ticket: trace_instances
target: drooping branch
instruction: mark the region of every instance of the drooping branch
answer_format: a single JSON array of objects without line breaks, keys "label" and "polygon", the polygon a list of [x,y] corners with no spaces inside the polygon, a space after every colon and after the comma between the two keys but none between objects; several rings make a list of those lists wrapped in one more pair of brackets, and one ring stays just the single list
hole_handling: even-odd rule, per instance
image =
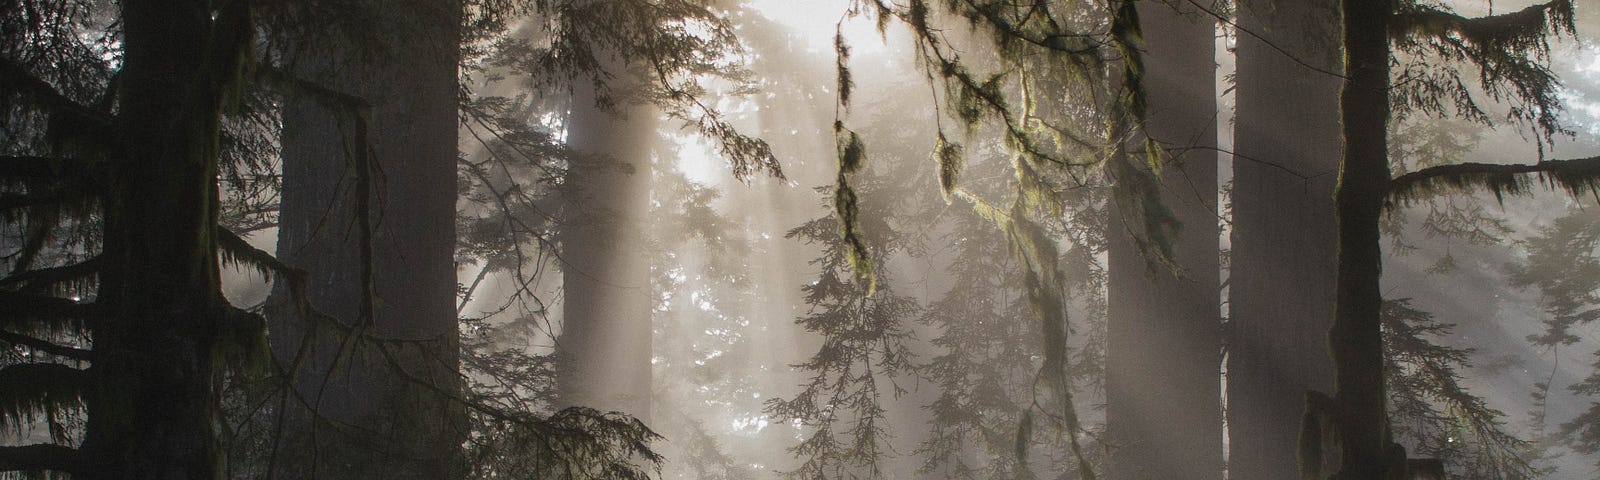
[{"label": "drooping branch", "polygon": [[56,114],[70,117],[75,125],[93,127],[103,132],[111,132],[113,122],[109,115],[97,111],[79,103],[59,92],[54,86],[31,73],[27,68],[7,58],[0,57],[0,87],[0,92],[14,93],[30,99],[39,106]]},{"label": "drooping branch", "polygon": [[78,177],[87,173],[85,163],[76,159],[29,156],[19,156],[5,155],[0,157],[0,179],[57,179]]},{"label": "drooping branch", "polygon": [[268,65],[257,65],[255,69],[257,80],[282,94],[302,96],[312,100],[325,107],[338,111],[354,111],[371,109],[366,100],[358,96],[336,90],[315,82],[301,78],[280,68]]},{"label": "drooping branch", "polygon": [[1392,35],[1409,36],[1423,35],[1440,37],[1448,35],[1454,35],[1469,42],[1480,45],[1515,46],[1520,49],[1537,48],[1545,42],[1546,28],[1571,34],[1574,29],[1573,21],[1574,7],[1571,0],[1553,0],[1546,3],[1536,4],[1511,13],[1481,17],[1469,18],[1431,6],[1416,4],[1411,11],[1403,12],[1396,16]]},{"label": "drooping branch", "polygon": [[95,257],[78,263],[54,267],[40,268],[17,273],[0,278],[0,288],[7,289],[12,289],[25,292],[40,293],[44,291],[43,287],[81,280],[97,274],[104,262],[100,256]]},{"label": "drooping branch", "polygon": [[72,473],[78,470],[80,458],[76,449],[60,445],[46,444],[35,444],[20,446],[8,446],[0,447],[0,472],[33,471],[52,471]]},{"label": "drooping branch", "polygon": [[226,228],[219,226],[215,230],[215,235],[218,251],[224,264],[235,266],[248,266],[264,277],[287,277],[291,279],[298,277],[304,277],[305,272],[284,263],[273,255],[255,247],[238,235]]},{"label": "drooping branch", "polygon": [[0,313],[0,326],[20,330],[27,330],[29,324],[73,322],[77,325],[81,325],[93,315],[93,304],[81,304],[68,299],[42,295],[35,295],[4,291],[0,291]]},{"label": "drooping branch", "polygon": [[62,203],[85,199],[89,196],[81,192],[66,190],[48,191],[37,193],[0,195],[0,212],[8,212],[12,210]]},{"label": "drooping branch", "polygon": [[1466,163],[1437,166],[1406,174],[1391,180],[1386,197],[1389,207],[1408,205],[1422,197],[1442,192],[1484,188],[1502,200],[1505,194],[1520,195],[1529,192],[1535,184],[1534,178],[1549,189],[1560,188],[1573,195],[1587,194],[1600,194],[1600,156],[1566,160],[1548,160],[1533,164],[1506,164]]},{"label": "drooping branch", "polygon": [[83,361],[92,361],[93,351],[59,344],[49,341],[29,336],[4,331],[0,331],[0,341],[14,345],[24,346],[37,351],[65,358]]},{"label": "drooping branch", "polygon": [[[1396,14],[1390,33],[1391,42],[1402,52],[1438,60],[1405,68],[1405,79],[1395,84],[1395,95],[1403,103],[1430,114],[1442,114],[1448,106],[1445,102],[1453,103],[1457,114],[1480,123],[1492,124],[1476,95],[1508,105],[1507,120],[1527,126],[1548,143],[1554,135],[1573,133],[1562,127],[1557,115],[1561,107],[1558,91],[1560,81],[1547,65],[1551,50],[1549,37],[1575,34],[1573,2],[1569,0],[1552,0],[1511,13],[1475,18],[1462,17],[1446,9],[1425,5],[1409,4]],[[1469,87],[1451,65],[1463,61],[1477,68],[1478,88]],[[1542,160],[1545,143],[1539,145]]]},{"label": "drooping branch", "polygon": [[[35,420],[42,411],[46,413],[79,404],[88,381],[87,371],[56,363],[21,363],[0,368],[0,426],[13,426]],[[5,463],[0,458],[0,466]]]}]

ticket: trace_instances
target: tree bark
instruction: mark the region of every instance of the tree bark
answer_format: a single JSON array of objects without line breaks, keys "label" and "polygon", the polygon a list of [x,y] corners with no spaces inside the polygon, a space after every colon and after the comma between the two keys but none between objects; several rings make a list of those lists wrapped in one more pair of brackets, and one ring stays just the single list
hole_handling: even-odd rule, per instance
[{"label": "tree bark", "polygon": [[581,156],[571,162],[561,239],[563,282],[562,331],[558,341],[560,403],[567,406],[584,406],[606,411],[619,411],[648,422],[651,412],[652,301],[644,214],[649,211],[650,151],[657,135],[658,112],[651,106],[630,102],[628,98],[644,86],[644,75],[617,58],[601,61],[618,78],[610,84],[618,99],[614,113],[596,108],[594,86],[581,81],[573,89],[572,109],[568,127],[568,142]]},{"label": "tree bark", "polygon": [[214,20],[210,2],[195,0],[128,0],[120,3],[124,39],[115,153],[104,210],[103,253],[106,266],[101,272],[98,298],[104,316],[92,324],[95,360],[88,373],[91,386],[84,397],[87,422],[78,458],[85,462],[72,472],[78,479],[217,479],[226,475],[217,428],[221,421],[216,381],[221,367],[215,361],[219,348],[226,348],[223,315],[227,303],[221,296],[214,241],[218,129],[223,92],[240,48],[248,48],[247,10],[243,2],[224,9]]},{"label": "tree bark", "polygon": [[1332,0],[1303,1],[1241,0],[1238,4],[1238,31],[1232,203],[1232,233],[1228,288],[1227,411],[1230,478],[1240,480],[1278,480],[1297,477],[1296,447],[1306,390],[1328,391],[1332,386],[1333,369],[1327,356],[1325,335],[1333,317],[1336,239],[1334,188],[1339,160],[1338,103],[1339,73],[1339,6]]},{"label": "tree bark", "polygon": [[306,359],[295,374],[296,395],[312,405],[312,412],[297,407],[298,400],[287,401],[290,411],[280,413],[285,429],[274,472],[286,478],[454,478],[464,471],[459,448],[466,435],[462,407],[446,397],[460,393],[454,266],[457,138],[457,71],[462,5],[457,1],[410,0],[367,4],[356,10],[371,30],[331,35],[345,43],[319,42],[303,46],[288,57],[287,71],[304,79],[362,99],[370,108],[368,138],[358,138],[355,105],[335,105],[324,99],[289,96],[283,103],[283,191],[277,254],[286,264],[306,270],[310,305],[349,327],[340,330],[294,314],[288,290],[279,285],[270,303],[273,352],[286,365],[305,347]]},{"label": "tree bark", "polygon": [[1335,320],[1329,332],[1329,344],[1336,369],[1333,417],[1342,449],[1337,479],[1387,479],[1404,472],[1404,452],[1392,452],[1387,425],[1380,315],[1382,300],[1380,288],[1382,256],[1379,226],[1390,176],[1387,147],[1387,127],[1390,116],[1389,90],[1390,58],[1388,26],[1394,11],[1393,0],[1344,0],[1344,40],[1347,69],[1341,96],[1341,128],[1344,144],[1340,178],[1336,195],[1339,241]]},{"label": "tree bark", "polygon": [[1151,111],[1144,132],[1164,145],[1171,155],[1161,175],[1162,200],[1183,226],[1172,242],[1179,273],[1152,266],[1140,254],[1133,238],[1117,220],[1131,217],[1115,215],[1109,235],[1109,303],[1107,362],[1107,428],[1112,448],[1107,476],[1113,479],[1220,479],[1223,471],[1220,390],[1219,239],[1216,212],[1217,186],[1217,119],[1214,50],[1215,19],[1186,5],[1180,10],[1166,4],[1142,3],[1138,7],[1144,35],[1145,86]]}]

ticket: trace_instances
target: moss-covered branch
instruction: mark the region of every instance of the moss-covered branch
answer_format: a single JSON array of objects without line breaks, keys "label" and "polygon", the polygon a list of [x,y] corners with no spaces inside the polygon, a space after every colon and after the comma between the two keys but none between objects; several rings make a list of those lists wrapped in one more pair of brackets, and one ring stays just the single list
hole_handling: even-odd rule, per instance
[{"label": "moss-covered branch", "polygon": [[93,351],[59,344],[49,341],[25,335],[8,332],[0,331],[0,342],[27,347],[36,351],[60,357],[83,361],[92,361]]},{"label": "moss-covered branch", "polygon": [[27,156],[0,155],[0,178],[7,179],[55,179],[70,178],[87,173],[85,163],[76,159]]},{"label": "moss-covered branch", "polygon": [[[1549,37],[1575,34],[1573,2],[1569,0],[1552,0],[1507,14],[1470,18],[1460,16],[1447,9],[1408,2],[1395,16],[1389,36],[1398,51],[1430,60],[1428,65],[1413,65],[1405,68],[1404,79],[1394,85],[1398,101],[1416,110],[1433,115],[1445,114],[1452,104],[1457,115],[1484,124],[1494,123],[1482,106],[1486,100],[1509,105],[1506,120],[1527,126],[1548,142],[1555,134],[1572,134],[1561,126],[1557,113],[1561,108],[1558,92],[1560,81],[1546,63],[1551,51]],[[1477,67],[1478,88],[1469,87],[1451,65],[1463,61]]]},{"label": "moss-covered branch", "polygon": [[1481,17],[1469,18],[1431,6],[1418,4],[1411,10],[1396,16],[1391,35],[1407,38],[1421,36],[1441,36],[1453,35],[1477,45],[1520,46],[1524,48],[1535,48],[1546,41],[1545,31],[1547,27],[1571,34],[1573,30],[1574,6],[1572,0],[1553,0],[1546,3],[1536,4],[1511,13]]},{"label": "moss-covered branch", "polygon": [[66,190],[48,191],[37,193],[0,195],[0,213],[8,212],[12,210],[66,203],[85,199],[89,196],[81,192]]},{"label": "moss-covered branch", "polygon": [[77,450],[65,446],[49,444],[35,444],[20,446],[8,446],[0,447],[0,472],[33,471],[51,471],[73,473],[78,469],[80,463]]},{"label": "moss-covered branch", "polygon": [[302,96],[330,109],[338,111],[365,110],[370,108],[369,103],[361,97],[333,89],[321,84],[301,78],[279,68],[268,65],[256,65],[255,69],[257,81],[281,94]]},{"label": "moss-covered branch", "polygon": [[1484,189],[1494,193],[1498,200],[1507,194],[1518,195],[1527,193],[1535,184],[1534,179],[1549,189],[1560,188],[1573,195],[1600,193],[1600,156],[1579,159],[1542,161],[1534,164],[1506,164],[1466,163],[1437,166],[1406,174],[1392,180],[1386,197],[1390,207],[1408,205],[1422,197],[1443,192]]},{"label": "moss-covered branch", "polygon": [[97,111],[79,103],[61,93],[52,85],[36,76],[25,67],[7,58],[0,57],[0,92],[17,94],[30,100],[39,107],[53,111],[56,115],[69,116],[74,124],[94,126],[105,132],[111,131],[112,120],[109,115]]},{"label": "moss-covered branch", "polygon": [[0,278],[0,289],[4,289],[35,293],[42,293],[48,289],[44,287],[79,281],[97,274],[105,262],[100,257],[96,257],[77,263],[54,267],[40,268],[17,273]]},{"label": "moss-covered branch", "polygon": [[238,235],[226,228],[219,226],[215,230],[218,254],[224,264],[239,267],[250,267],[263,277],[283,279],[288,282],[292,290],[298,288],[302,290],[307,275],[305,271],[284,263],[273,255],[255,247]]},{"label": "moss-covered branch", "polygon": [[0,326],[16,330],[29,330],[28,325],[40,323],[66,323],[71,322],[80,325],[93,314],[93,304],[81,304],[68,299],[42,295],[33,295],[4,291],[0,291],[0,313]]},{"label": "moss-covered branch", "polygon": [[87,381],[87,371],[56,363],[22,363],[0,368],[0,426],[14,426],[34,420],[40,412],[50,412],[80,403]]}]

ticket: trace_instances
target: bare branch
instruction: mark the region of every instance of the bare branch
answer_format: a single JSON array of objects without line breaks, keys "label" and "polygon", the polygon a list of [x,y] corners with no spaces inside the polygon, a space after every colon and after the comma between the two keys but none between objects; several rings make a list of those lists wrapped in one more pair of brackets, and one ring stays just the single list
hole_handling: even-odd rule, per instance
[{"label": "bare branch", "polygon": [[358,96],[336,90],[315,82],[298,77],[277,67],[266,65],[256,65],[257,79],[282,94],[290,94],[299,95],[312,100],[325,107],[339,111],[362,111],[370,108],[366,100]]}]

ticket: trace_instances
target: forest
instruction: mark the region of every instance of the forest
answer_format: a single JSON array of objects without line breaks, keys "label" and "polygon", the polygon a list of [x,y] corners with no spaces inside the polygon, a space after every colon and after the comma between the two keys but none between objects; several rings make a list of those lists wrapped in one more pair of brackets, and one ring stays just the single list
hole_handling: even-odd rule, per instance
[{"label": "forest", "polygon": [[0,0],[0,479],[741,479],[1338,480],[1599,478],[1600,458],[1600,3],[1562,0]]}]

